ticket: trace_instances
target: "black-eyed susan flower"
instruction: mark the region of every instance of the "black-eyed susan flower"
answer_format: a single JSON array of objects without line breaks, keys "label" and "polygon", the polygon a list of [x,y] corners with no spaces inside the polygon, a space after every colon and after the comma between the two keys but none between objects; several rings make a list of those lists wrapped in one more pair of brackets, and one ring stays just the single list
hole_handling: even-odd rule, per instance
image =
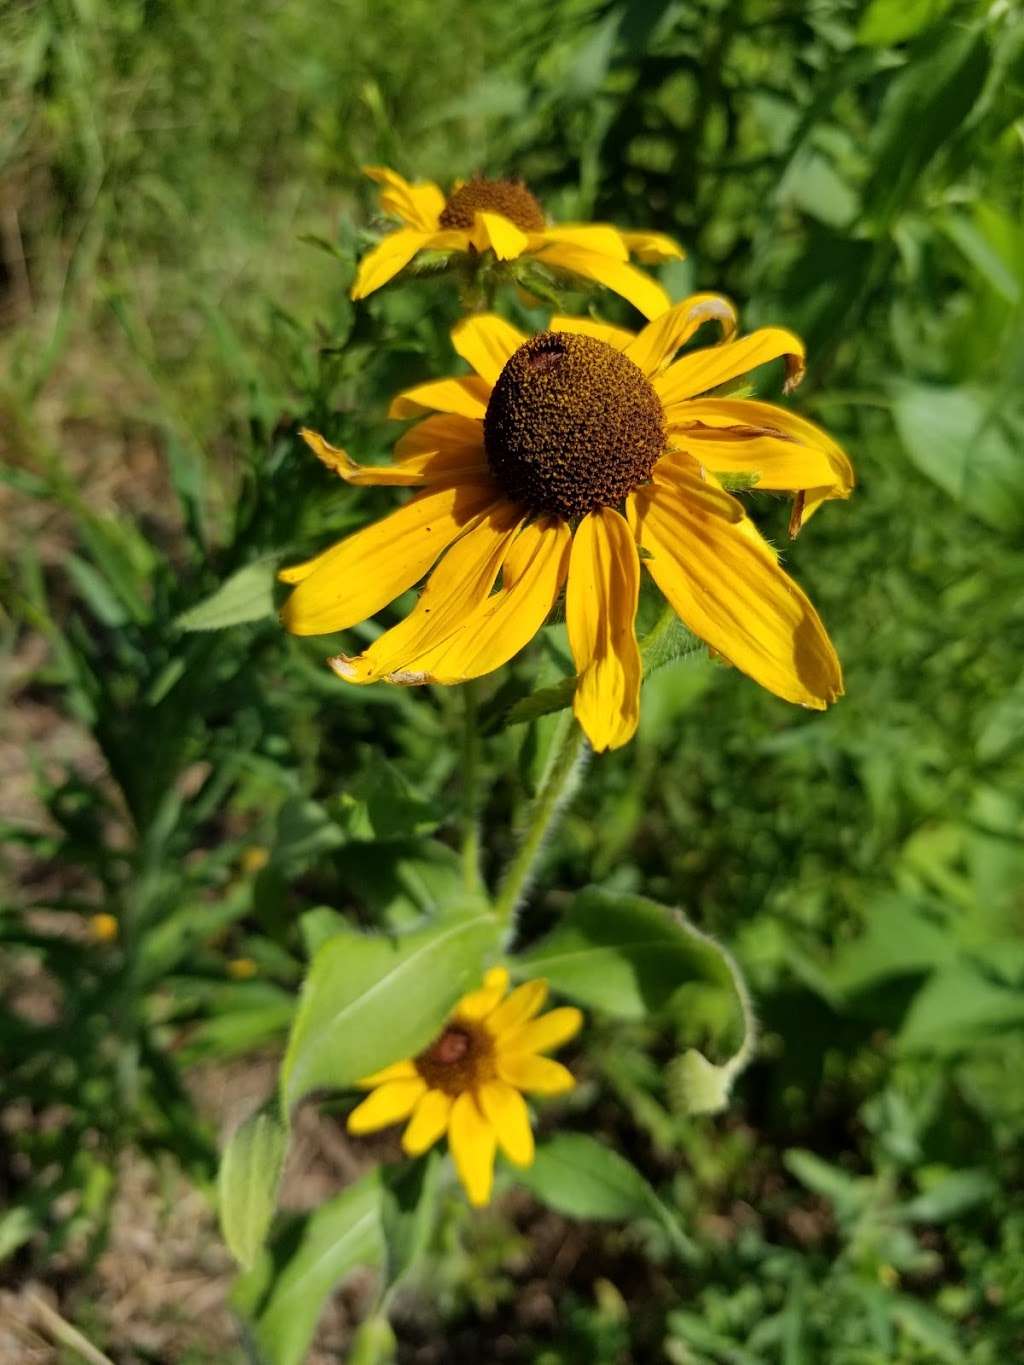
[{"label": "black-eyed susan flower", "polygon": [[[720,655],[781,699],[821,710],[843,692],[839,661],[814,607],[718,477],[741,474],[759,488],[794,493],[796,528],[823,500],[848,496],[854,478],[847,457],[821,429],[779,407],[713,393],[767,361],[785,356],[790,389],[803,371],[803,345],[793,333],[771,326],[736,340],[732,306],[715,295],[696,295],[633,334],[589,320],[555,317],[549,330],[529,339],[496,315],[470,317],[455,328],[452,341],[475,374],[421,384],[396,397],[390,412],[396,419],[428,415],[398,440],[393,466],[363,467],[310,431],[302,434],[322,460],[353,484],[426,485],[408,504],[280,577],[297,586],[282,610],[286,628],[303,636],[345,629],[371,615],[413,585],[439,560],[411,614],[356,657],[338,656],[330,664],[346,682],[457,683],[490,672],[515,655],[542,626],[563,589],[569,642],[577,669],[574,711],[595,750],[627,743],[637,726],[642,669],[634,627],[642,563],[683,622]],[[707,319],[722,325],[721,343],[672,358]]]},{"label": "black-eyed susan flower", "polygon": [[386,167],[365,167],[365,173],[383,186],[379,199],[384,210],[401,221],[402,227],[389,234],[361,260],[351,293],[353,300],[366,297],[396,276],[419,252],[427,250],[481,254],[490,250],[498,261],[513,261],[526,255],[558,274],[567,274],[603,285],[629,301],[647,318],[659,315],[670,305],[667,294],[653,279],[630,264],[631,254],[647,264],[683,256],[681,248],[663,233],[621,231],[606,224],[547,225],[541,205],[520,181],[476,178],[457,184],[448,196],[433,182],[411,183]]},{"label": "black-eyed susan flower", "polygon": [[576,1084],[570,1070],[542,1054],[560,1046],[575,1035],[583,1021],[579,1009],[563,1007],[538,1015],[547,997],[547,982],[538,979],[522,984],[508,994],[509,976],[504,968],[488,970],[482,986],[461,999],[440,1036],[419,1056],[393,1064],[359,1082],[371,1092],[348,1116],[348,1131],[362,1135],[408,1120],[401,1143],[409,1156],[420,1156],[447,1134],[450,1152],[471,1204],[484,1206],[490,1198],[495,1158],[498,1148],[514,1164],[526,1168],[534,1159],[534,1139],[524,1094],[553,1095],[568,1091]]}]

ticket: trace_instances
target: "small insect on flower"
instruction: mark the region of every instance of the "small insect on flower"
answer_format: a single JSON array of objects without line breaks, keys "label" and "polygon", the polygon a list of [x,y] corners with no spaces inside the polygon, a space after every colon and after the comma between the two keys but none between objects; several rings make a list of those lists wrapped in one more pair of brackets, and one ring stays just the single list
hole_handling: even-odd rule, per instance
[{"label": "small insect on flower", "polygon": [[[540,630],[565,586],[566,625],[577,672],[574,712],[596,751],[628,742],[638,723],[642,669],[635,628],[642,563],[680,619],[714,651],[781,699],[821,710],[843,693],[840,663],[819,616],[722,480],[793,494],[792,534],[827,499],[848,497],[854,482],[849,459],[822,429],[779,406],[720,394],[720,389],[768,361],[785,357],[788,390],[803,374],[803,345],[794,334],[771,326],[734,340],[737,319],[728,300],[704,293],[685,300],[635,334],[588,319],[554,317],[549,330],[529,338],[495,315],[468,317],[452,331],[454,346],[476,374],[424,383],[399,395],[390,408],[392,418],[427,416],[399,439],[392,466],[364,467],[311,431],[302,434],[321,461],[350,483],[427,486],[401,509],[279,576],[296,587],[281,613],[288,630],[310,636],[345,629],[372,615],[420,580],[437,563],[412,613],[355,657],[340,655],[329,662],[344,681],[454,684],[489,673],[509,660]],[[673,358],[707,320],[721,325],[722,341]]]},{"label": "small insect on flower", "polygon": [[487,971],[482,987],[462,997],[440,1036],[420,1056],[395,1063],[358,1083],[372,1093],[349,1114],[348,1131],[360,1136],[408,1119],[401,1143],[408,1156],[420,1156],[447,1133],[450,1152],[470,1202],[479,1206],[490,1201],[497,1148],[514,1164],[524,1168],[534,1161],[534,1143],[529,1114],[523,1094],[554,1095],[573,1089],[575,1079],[566,1067],[540,1053],[562,1046],[580,1030],[583,1015],[574,1007],[560,1007],[537,1017],[547,997],[547,983],[539,979],[524,983],[508,994],[509,974],[503,967]]},{"label": "small insect on flower", "polygon": [[420,251],[429,250],[479,254],[491,250],[498,261],[514,261],[526,255],[554,271],[605,286],[633,304],[646,317],[655,317],[669,306],[669,298],[659,284],[629,263],[631,253],[646,264],[682,257],[684,252],[665,234],[643,231],[621,231],[607,224],[547,225],[540,203],[520,181],[477,178],[457,183],[448,196],[433,182],[410,183],[389,168],[369,166],[363,172],[383,186],[380,197],[381,207],[404,225],[388,235],[361,260],[351,298],[363,299],[398,275]]}]

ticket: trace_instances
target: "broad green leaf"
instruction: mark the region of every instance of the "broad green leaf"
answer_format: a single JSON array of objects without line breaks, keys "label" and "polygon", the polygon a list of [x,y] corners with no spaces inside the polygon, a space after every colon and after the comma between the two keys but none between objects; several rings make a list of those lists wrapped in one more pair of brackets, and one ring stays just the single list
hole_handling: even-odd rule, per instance
[{"label": "broad green leaf", "polygon": [[329,940],[316,954],[306,981],[281,1074],[282,1100],[286,1110],[312,1090],[323,1087],[344,1088],[385,1065],[420,1051],[438,1031],[461,993],[475,984],[498,940],[498,927],[491,913],[481,910],[394,938],[348,933]]},{"label": "broad green leaf", "polygon": [[681,917],[654,902],[640,897],[591,888],[577,895],[555,930],[519,960],[523,974],[544,975],[555,990],[586,1005],[622,1018],[640,1019],[661,1008],[681,986],[696,979],[732,988],[733,981],[727,964],[716,946],[692,931]]},{"label": "broad green leaf", "polygon": [[1020,457],[1020,432],[1011,432],[1001,404],[994,395],[963,387],[942,387],[931,385],[906,385],[897,390],[893,409],[897,427],[905,449],[915,465],[974,515],[1001,531],[1014,532],[1024,526],[1024,462]]},{"label": "broad green leaf", "polygon": [[952,966],[932,976],[914,998],[898,1036],[899,1045],[908,1050],[931,1050],[947,1054],[958,1053],[981,1039],[1017,1032],[1024,1023],[1024,991],[996,980],[968,963]]},{"label": "broad green leaf", "polygon": [[643,1177],[629,1161],[596,1139],[582,1133],[564,1133],[538,1144],[534,1163],[514,1177],[550,1208],[572,1218],[606,1221],[630,1221],[637,1218],[654,1218],[665,1229],[678,1253],[687,1261],[693,1258],[694,1250],[674,1216]]},{"label": "broad green leaf", "polygon": [[[379,1267],[382,1255],[380,1220],[380,1180],[374,1171],[305,1218],[296,1248],[283,1264],[275,1264],[270,1254],[236,1286],[235,1301],[255,1319],[255,1341],[271,1365],[302,1365],[327,1298],[344,1277],[356,1269]],[[281,1237],[273,1250],[280,1257],[284,1251],[286,1239]]]},{"label": "broad green leaf", "polygon": [[857,32],[858,41],[864,45],[885,46],[900,43],[912,37],[944,14],[951,0],[871,0],[861,19]]},{"label": "broad green leaf", "polygon": [[674,1092],[674,1107],[692,1115],[716,1114],[726,1109],[729,1103],[732,1081],[732,1076],[728,1067],[713,1064],[697,1050],[690,1048],[672,1063],[672,1084]]},{"label": "broad green leaf", "polygon": [[251,1267],[262,1248],[276,1207],[277,1193],[288,1140],[287,1131],[275,1115],[269,1112],[260,1112],[250,1118],[233,1134],[223,1155],[218,1176],[219,1213],[222,1232],[229,1249],[243,1267]]},{"label": "broad green leaf", "polygon": [[276,572],[277,556],[257,560],[236,571],[209,597],[179,615],[174,623],[183,631],[201,631],[216,630],[269,617],[275,612],[273,591]]}]

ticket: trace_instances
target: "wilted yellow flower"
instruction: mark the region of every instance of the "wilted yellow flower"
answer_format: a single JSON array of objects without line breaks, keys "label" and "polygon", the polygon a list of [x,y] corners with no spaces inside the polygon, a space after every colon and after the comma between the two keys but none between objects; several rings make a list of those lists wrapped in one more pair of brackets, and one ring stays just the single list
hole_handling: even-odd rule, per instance
[{"label": "wilted yellow flower", "polygon": [[[427,485],[406,505],[305,563],[283,570],[280,578],[297,586],[283,608],[283,623],[296,634],[313,635],[345,629],[372,615],[420,580],[440,558],[412,612],[357,657],[338,656],[329,663],[346,682],[455,683],[489,673],[514,656],[544,624],[564,585],[569,642],[577,669],[574,710],[595,750],[626,744],[637,726],[642,668],[635,632],[641,561],[682,621],[710,647],[770,691],[791,702],[821,710],[842,693],[842,669],[812,602],[780,567],[776,554],[716,476],[744,475],[761,488],[795,494],[793,530],[825,499],[847,497],[854,481],[849,461],[836,444],[814,424],[771,404],[710,394],[771,359],[785,356],[790,388],[803,373],[803,344],[789,331],[770,326],[736,340],[732,305],[715,295],[695,295],[634,334],[586,319],[554,317],[549,330],[529,339],[496,315],[472,316],[454,328],[453,344],[476,374],[420,384],[392,402],[392,418],[430,414],[397,441],[393,466],[363,467],[310,431],[302,434],[323,461],[352,484]],[[679,348],[710,318],[722,325],[724,341],[672,360]]]},{"label": "wilted yellow flower", "polygon": [[440,1037],[416,1058],[395,1063],[358,1083],[373,1092],[348,1115],[348,1131],[359,1136],[408,1119],[401,1143],[409,1156],[420,1156],[447,1133],[450,1152],[471,1204],[484,1206],[490,1198],[496,1149],[521,1168],[532,1164],[535,1146],[524,1093],[554,1095],[570,1090],[576,1082],[566,1067],[540,1053],[559,1047],[576,1034],[583,1021],[579,1009],[560,1007],[536,1018],[547,997],[547,982],[538,979],[525,983],[508,994],[509,974],[501,967],[486,973],[482,987],[462,997]]},{"label": "wilted yellow flower", "polygon": [[117,939],[119,932],[119,926],[117,918],[113,915],[108,913],[99,913],[90,917],[89,924],[90,935],[96,942],[111,942]]},{"label": "wilted yellow flower", "polygon": [[421,250],[433,250],[482,253],[491,250],[499,261],[511,261],[527,254],[545,266],[606,286],[633,304],[646,317],[655,317],[670,306],[667,294],[654,280],[628,263],[631,254],[648,263],[683,257],[683,250],[665,234],[645,231],[622,231],[605,224],[547,226],[542,208],[531,192],[519,181],[476,178],[456,184],[448,196],[433,182],[411,183],[387,167],[364,167],[365,173],[383,186],[380,197],[382,209],[401,220],[403,226],[385,238],[361,260],[351,298],[364,298],[395,277]]}]

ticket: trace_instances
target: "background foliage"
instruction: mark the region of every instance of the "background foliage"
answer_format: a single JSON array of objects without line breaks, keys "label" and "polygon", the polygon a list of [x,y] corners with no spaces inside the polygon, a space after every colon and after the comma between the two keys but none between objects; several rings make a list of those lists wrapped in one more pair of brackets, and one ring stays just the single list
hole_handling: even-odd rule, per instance
[{"label": "background foliage", "polygon": [[[590,883],[675,903],[735,949],[756,995],[764,1035],[760,1057],[722,1119],[680,1117],[661,1062],[682,1045],[722,1045],[721,999],[712,991],[676,993],[651,1021],[623,1022],[594,1009],[575,1064],[586,1082],[558,1116],[559,1143],[595,1131],[649,1177],[608,1208],[557,1173],[585,1169],[574,1152],[491,1215],[449,1227],[399,1306],[400,1359],[817,1363],[1004,1361],[1023,1351],[1024,806],[1024,461],[1023,21],[1015,5],[929,0],[776,5],[757,0],[479,5],[457,0],[145,3],[141,0],[18,0],[0,13],[0,446],[3,452],[3,913],[0,1275],[14,1295],[33,1280],[119,1360],[155,1359],[138,1324],[114,1328],[95,1274],[115,1232],[124,1152],[180,1166],[200,1191],[211,1189],[218,1137],[191,1084],[197,1065],[232,1067],[282,1043],[308,954],[336,924],[403,927],[450,896],[460,714],[455,693],[343,689],[320,665],[331,642],[286,640],[273,618],[273,568],[386,507],[391,495],[337,487],[298,447],[296,425],[307,421],[369,458],[387,452],[386,397],[399,383],[450,370],[448,288],[428,279],[352,308],[345,293],[376,210],[360,164],[386,161],[414,177],[519,172],[559,219],[595,218],[673,231],[690,255],[663,273],[671,293],[717,288],[738,300],[748,325],[777,321],[807,336],[811,370],[794,402],[845,441],[862,481],[852,502],[828,507],[784,553],[828,620],[846,665],[848,697],[823,718],[794,711],[708,660],[680,660],[650,678],[638,741],[593,765],[522,925],[528,941],[567,894]],[[509,703],[559,674],[558,631],[484,689],[487,869],[500,869],[554,720],[507,726]],[[291,1230],[308,1256],[336,1247],[319,1301],[374,1250],[331,1238],[362,1196],[358,1185]],[[187,1359],[227,1359],[194,1322]],[[782,544],[785,508],[762,496],[758,512]],[[571,1229],[540,1206],[595,1220]],[[99,913],[117,917],[118,939],[106,942]]]}]

